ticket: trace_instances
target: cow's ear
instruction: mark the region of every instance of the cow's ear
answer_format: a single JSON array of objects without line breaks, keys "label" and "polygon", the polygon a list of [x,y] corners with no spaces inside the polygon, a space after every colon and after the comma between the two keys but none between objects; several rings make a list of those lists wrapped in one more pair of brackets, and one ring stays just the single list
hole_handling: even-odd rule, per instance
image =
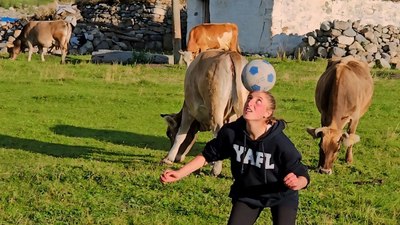
[{"label": "cow's ear", "polygon": [[309,127],[307,128],[306,129],[307,133],[308,133],[315,139],[321,137],[320,133],[317,134],[316,131],[318,129]]},{"label": "cow's ear", "polygon": [[160,114],[160,116],[164,118],[166,121],[168,125],[169,126],[173,128],[175,128],[177,125],[177,123],[175,119],[175,114]]},{"label": "cow's ear", "polygon": [[360,136],[355,134],[349,134],[346,132],[342,134],[343,144],[346,147],[348,147],[355,144],[356,143],[360,141]]}]

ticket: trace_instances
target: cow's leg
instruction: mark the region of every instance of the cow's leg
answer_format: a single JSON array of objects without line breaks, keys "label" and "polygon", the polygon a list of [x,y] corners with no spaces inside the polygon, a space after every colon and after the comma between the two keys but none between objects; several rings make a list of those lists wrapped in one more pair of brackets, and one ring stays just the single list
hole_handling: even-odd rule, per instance
[{"label": "cow's leg", "polygon": [[194,144],[197,138],[197,133],[199,130],[199,123],[195,120],[194,120],[191,125],[188,132],[186,137],[182,144],[180,146],[178,150],[178,152],[175,158],[175,162],[180,162],[184,161],[185,157],[189,151],[190,151]]},{"label": "cow's leg", "polygon": [[66,50],[62,50],[61,63],[61,64],[65,64],[66,54],[67,56],[67,51]]},{"label": "cow's leg", "polygon": [[65,61],[68,49],[68,41],[66,37],[62,37],[60,41],[58,41],[58,45],[60,48],[62,53],[61,58],[61,64],[65,64]]},{"label": "cow's leg", "polygon": [[61,64],[65,64],[65,61],[67,53],[67,47],[66,47],[62,45],[60,46],[62,54],[61,57]]},{"label": "cow's leg", "polygon": [[28,52],[28,62],[30,62],[32,57],[33,51],[34,50],[33,46],[30,42],[26,43],[28,44],[29,51]]},{"label": "cow's leg", "polygon": [[[176,157],[179,151],[179,150],[184,143],[189,143],[188,147],[192,146],[195,140],[196,134],[198,130],[193,130],[194,134],[189,134],[188,136],[188,132],[189,132],[193,122],[194,122],[194,118],[190,115],[185,107],[184,108],[182,112],[182,120],[173,144],[168,154],[162,161],[163,162],[167,164],[172,164],[175,160],[176,162]],[[188,137],[192,139],[190,140],[186,140]],[[181,155],[179,160],[183,160]],[[188,152],[184,150],[183,150],[183,152]]]},{"label": "cow's leg", "polygon": [[[350,120],[347,132],[348,132],[349,135],[354,134],[355,134],[358,124],[359,120],[357,119],[354,119]],[[347,147],[346,154],[346,162],[350,164],[353,162],[353,154],[352,150],[353,144],[351,144],[351,145]]]},{"label": "cow's leg", "polygon": [[44,62],[45,61],[44,56],[44,54],[47,50],[47,48],[41,46],[37,47],[39,48],[39,52],[41,56],[41,61]]}]

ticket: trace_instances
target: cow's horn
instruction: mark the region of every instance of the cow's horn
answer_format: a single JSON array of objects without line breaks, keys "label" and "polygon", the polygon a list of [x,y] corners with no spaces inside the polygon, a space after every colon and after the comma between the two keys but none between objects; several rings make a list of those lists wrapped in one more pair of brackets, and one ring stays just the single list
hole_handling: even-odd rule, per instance
[{"label": "cow's horn", "polygon": [[314,139],[318,138],[315,134],[315,128],[309,127],[306,128],[307,133],[311,135]]},{"label": "cow's horn", "polygon": [[319,133],[322,132],[323,133],[325,129],[326,131],[326,127],[321,127],[316,129],[315,130],[315,134],[317,137]]}]

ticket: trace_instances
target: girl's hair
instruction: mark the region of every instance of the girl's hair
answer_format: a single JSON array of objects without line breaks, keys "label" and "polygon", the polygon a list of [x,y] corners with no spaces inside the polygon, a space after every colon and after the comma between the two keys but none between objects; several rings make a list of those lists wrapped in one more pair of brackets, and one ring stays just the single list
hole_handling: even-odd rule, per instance
[{"label": "girl's hair", "polygon": [[267,97],[269,102],[269,106],[268,106],[272,111],[271,117],[267,118],[267,124],[273,125],[274,124],[278,121],[276,120],[280,120],[283,121],[286,125],[286,121],[282,119],[279,119],[274,116],[274,113],[276,109],[276,101],[274,96],[268,91],[264,91]]}]

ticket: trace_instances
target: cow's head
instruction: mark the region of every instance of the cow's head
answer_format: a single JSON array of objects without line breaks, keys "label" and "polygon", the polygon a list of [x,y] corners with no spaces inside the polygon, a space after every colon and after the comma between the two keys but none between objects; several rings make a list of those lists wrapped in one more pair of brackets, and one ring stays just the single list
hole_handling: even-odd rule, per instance
[{"label": "cow's head", "polygon": [[[165,163],[169,164],[173,162],[179,162],[183,161],[186,155],[193,145],[196,139],[197,133],[200,128],[200,124],[196,120],[191,123],[188,131],[185,135],[185,139],[177,142],[180,144],[174,147],[178,148],[177,154],[176,154],[174,159],[172,158],[167,158],[163,160]],[[174,114],[160,114],[166,121],[168,125],[167,129],[166,134],[170,141],[171,145],[171,149],[173,148],[175,143],[178,132],[181,125],[182,115],[182,111],[178,112],[180,113]]]},{"label": "cow's head", "polygon": [[7,50],[9,54],[9,58],[12,60],[15,60],[18,54],[21,52],[22,44],[21,40],[17,39],[15,41],[11,43],[7,43]]},{"label": "cow's head", "polygon": [[175,140],[176,135],[178,131],[180,125],[182,114],[181,112],[177,114],[160,114],[161,117],[164,118],[167,123],[167,127],[166,134],[170,141],[171,145],[172,146]]},{"label": "cow's head", "polygon": [[334,129],[327,127],[322,127],[317,129],[311,128],[307,128],[307,132],[314,138],[320,138],[319,149],[319,162],[318,164],[320,173],[331,174],[333,169],[333,164],[337,157],[342,143],[347,147],[357,143],[360,139],[358,135],[345,133],[341,130]]},{"label": "cow's head", "polygon": [[182,60],[184,61],[187,66],[188,68],[189,66],[193,61],[195,57],[195,54],[189,51],[185,51],[179,50],[180,55],[182,56]]}]

